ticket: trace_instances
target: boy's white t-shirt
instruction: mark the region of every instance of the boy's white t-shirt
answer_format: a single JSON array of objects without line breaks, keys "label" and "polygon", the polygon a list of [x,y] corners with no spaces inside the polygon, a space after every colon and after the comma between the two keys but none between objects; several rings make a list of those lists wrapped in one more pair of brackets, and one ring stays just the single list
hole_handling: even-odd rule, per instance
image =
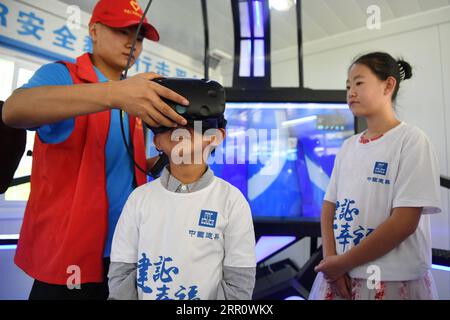
[{"label": "boy's white t-shirt", "polygon": [[130,196],[126,203],[116,228],[112,245],[111,262],[137,263],[137,286],[139,299],[178,299],[182,300],[195,299],[217,299],[217,291],[223,276],[223,266],[238,267],[256,267],[255,238],[251,213],[248,203],[239,190],[224,180],[214,177],[213,183],[200,190],[190,193],[177,193],[166,190],[158,179],[136,189]]},{"label": "boy's white t-shirt", "polygon": [[[352,269],[348,274],[353,278],[367,278],[373,275],[374,270],[379,270],[381,279],[385,281],[406,281],[420,278],[431,266],[431,243],[430,220],[427,214],[440,212],[440,175],[436,153],[425,134],[419,129],[402,122],[378,139],[366,144],[359,143],[360,134],[352,137],[345,141],[335,160],[334,168],[325,197],[327,201],[336,203],[336,210],[333,224],[337,254],[341,254],[349,250],[365,238],[391,215],[393,209],[399,207],[423,207],[419,224],[415,232],[395,248],[385,255],[371,262]],[[374,265],[380,269],[369,268]]]}]

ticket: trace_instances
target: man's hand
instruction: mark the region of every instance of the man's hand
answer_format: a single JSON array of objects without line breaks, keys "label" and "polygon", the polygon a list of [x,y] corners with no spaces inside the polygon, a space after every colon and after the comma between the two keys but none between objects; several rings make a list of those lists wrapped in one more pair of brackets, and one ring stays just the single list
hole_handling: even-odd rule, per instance
[{"label": "man's hand", "polygon": [[139,117],[150,126],[155,127],[163,126],[168,127],[175,127],[178,125],[186,125],[186,120],[175,112],[172,108],[163,101],[161,97],[171,100],[179,104],[187,106],[190,102],[180,95],[169,89],[151,80],[157,78],[161,78],[159,74],[151,73],[142,73],[121,81],[111,82],[108,93],[108,99],[110,106],[119,108],[131,115]]}]

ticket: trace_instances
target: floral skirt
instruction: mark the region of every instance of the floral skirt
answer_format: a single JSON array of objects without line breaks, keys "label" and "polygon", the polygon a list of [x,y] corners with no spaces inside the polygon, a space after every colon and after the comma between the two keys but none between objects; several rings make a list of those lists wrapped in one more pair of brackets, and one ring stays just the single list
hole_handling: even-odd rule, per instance
[{"label": "floral skirt", "polygon": [[[436,287],[430,269],[422,278],[408,281],[381,281],[376,288],[370,289],[367,283],[367,279],[351,279],[351,292],[352,300],[437,300],[438,296]],[[338,295],[329,283],[324,278],[323,273],[319,273],[316,278],[312,287],[309,297],[310,300],[344,300],[344,298]]]}]

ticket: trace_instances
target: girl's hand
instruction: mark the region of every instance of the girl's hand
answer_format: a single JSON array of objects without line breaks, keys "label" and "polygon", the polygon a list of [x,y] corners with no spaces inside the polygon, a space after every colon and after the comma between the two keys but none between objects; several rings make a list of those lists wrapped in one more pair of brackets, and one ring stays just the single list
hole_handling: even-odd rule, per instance
[{"label": "girl's hand", "polygon": [[351,284],[351,280],[348,274],[344,274],[344,275],[340,277],[335,281],[330,283],[330,285],[332,289],[336,294],[345,299],[350,300],[352,299],[351,291],[352,293]]},{"label": "girl's hand", "polygon": [[322,272],[329,283],[330,282],[334,282],[343,275],[348,272],[347,268],[345,264],[345,261],[342,255],[335,255],[329,256],[324,258],[314,269],[317,272]]}]

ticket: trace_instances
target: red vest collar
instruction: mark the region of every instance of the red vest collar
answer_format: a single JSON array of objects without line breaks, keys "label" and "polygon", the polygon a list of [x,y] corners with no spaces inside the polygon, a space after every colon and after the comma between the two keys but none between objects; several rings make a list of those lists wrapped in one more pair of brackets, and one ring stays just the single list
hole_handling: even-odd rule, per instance
[{"label": "red vest collar", "polygon": [[98,78],[91,60],[90,54],[89,53],[85,53],[77,58],[76,61],[76,70],[77,76],[81,79],[82,79],[91,83],[95,83],[98,82]]}]

